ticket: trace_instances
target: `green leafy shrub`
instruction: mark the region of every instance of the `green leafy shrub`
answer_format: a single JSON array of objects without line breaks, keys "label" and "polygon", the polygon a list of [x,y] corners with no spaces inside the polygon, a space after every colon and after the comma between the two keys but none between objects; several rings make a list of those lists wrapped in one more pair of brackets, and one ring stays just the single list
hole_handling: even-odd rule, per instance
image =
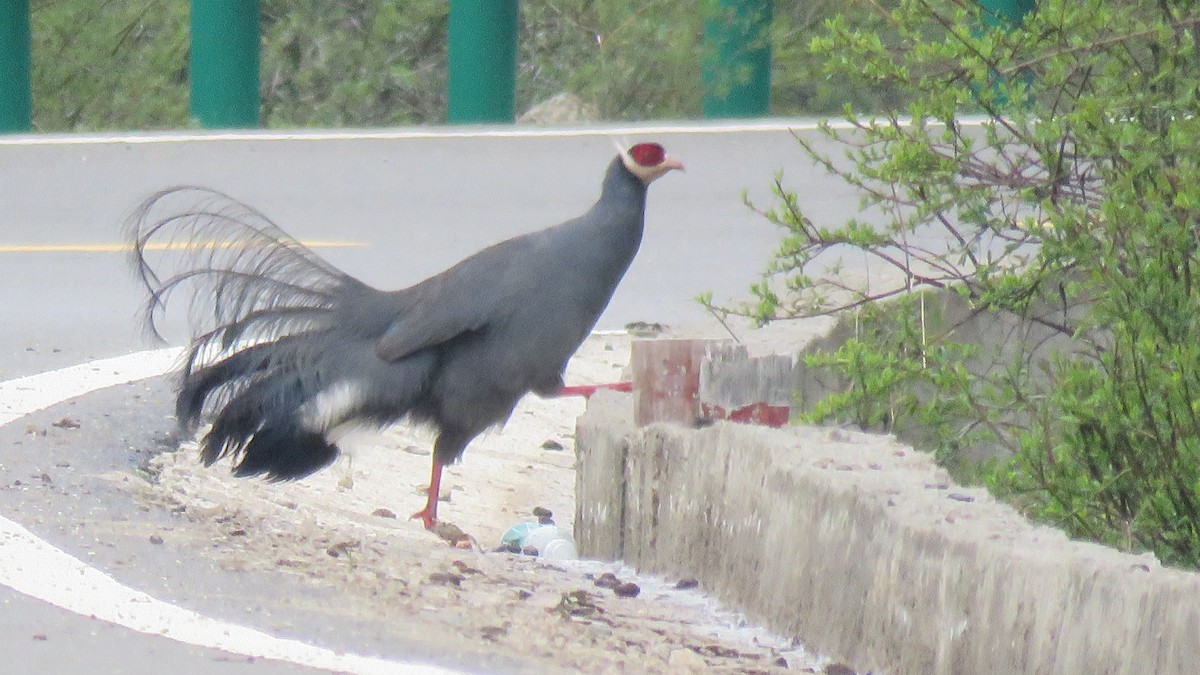
[{"label": "green leafy shrub", "polygon": [[[1043,0],[1021,26],[1005,27],[970,0],[906,0],[886,14],[887,32],[866,30],[835,18],[826,23],[827,34],[811,43],[831,74],[902,91],[910,103],[874,119],[848,109],[844,126],[826,125],[825,134],[845,149],[845,157],[831,158],[800,138],[800,146],[811,158],[859,189],[863,196],[861,216],[844,223],[816,223],[803,212],[804,196],[776,178],[776,203],[760,212],[785,229],[783,242],[748,305],[731,310],[762,320],[847,312],[930,288],[961,300],[965,315],[946,330],[918,332],[904,325],[846,342],[823,365],[841,371],[845,389],[813,410],[820,417],[877,425],[924,424],[933,446],[945,450],[980,442],[960,430],[979,430],[1007,456],[982,473],[989,486],[1036,516],[1065,527],[1070,533],[1135,550],[1152,550],[1168,563],[1200,564],[1200,259],[1200,59],[1194,45],[1200,10],[1191,2],[1142,3],[1131,0]],[[959,329],[984,319],[1002,322],[1011,338],[964,339]],[[871,286],[857,285],[842,259],[871,261]],[[891,322],[913,314],[911,304],[896,309]]]}]

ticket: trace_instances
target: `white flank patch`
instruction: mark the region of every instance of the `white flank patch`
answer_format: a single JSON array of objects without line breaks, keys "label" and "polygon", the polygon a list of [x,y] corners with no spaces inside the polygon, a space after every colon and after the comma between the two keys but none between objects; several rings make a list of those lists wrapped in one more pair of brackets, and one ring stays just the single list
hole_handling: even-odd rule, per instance
[{"label": "white flank patch", "polygon": [[[24,594],[84,616],[91,616],[136,631],[168,638],[184,643],[257,658],[280,660],[308,667],[344,672],[370,674],[383,673],[448,674],[460,672],[442,668],[338,652],[297,641],[276,637],[252,628],[213,619],[157,599],[128,587],[42,540],[17,523],[0,516],[0,583]],[[165,349],[106,359],[36,375],[0,382],[0,426],[20,417],[92,391],[164,374],[177,365],[181,349]]]},{"label": "white flank patch", "polygon": [[362,399],[362,387],[351,383],[343,382],[334,385],[318,393],[312,401],[304,406],[302,413],[304,426],[309,430],[323,433],[341,425],[346,419],[347,413],[359,405]]}]

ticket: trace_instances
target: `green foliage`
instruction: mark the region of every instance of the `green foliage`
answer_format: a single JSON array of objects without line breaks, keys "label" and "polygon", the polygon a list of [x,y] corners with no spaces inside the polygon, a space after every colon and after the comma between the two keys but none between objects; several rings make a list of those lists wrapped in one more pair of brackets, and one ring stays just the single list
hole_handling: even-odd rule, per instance
[{"label": "green foliage", "polygon": [[381,2],[377,0],[340,0],[333,2],[314,0],[262,0],[262,92],[264,125],[269,127],[342,126],[375,126],[417,123],[442,119],[445,115],[447,4],[444,0],[409,0],[405,2]]},{"label": "green foliage", "polygon": [[818,1],[776,2],[773,29],[772,111],[781,114],[837,115],[848,107],[860,111],[882,111],[903,107],[909,99],[907,83],[863,81],[856,76],[830,70],[825,67],[826,61],[809,51],[812,40],[824,38],[826,22],[835,21],[854,26],[865,34],[880,35],[882,40],[892,33],[886,18],[885,7],[895,7],[897,0],[884,0],[875,3]]},{"label": "green foliage", "polygon": [[[801,139],[805,153],[863,193],[862,216],[844,224],[815,223],[803,212],[803,199],[776,180],[776,205],[759,210],[786,233],[752,303],[732,310],[762,320],[852,311],[926,287],[954,293],[976,315],[1008,316],[1023,326],[1059,336],[1054,355],[1038,352],[1040,342],[1007,345],[1008,357],[987,371],[970,368],[971,356],[953,338],[883,333],[848,343],[829,360],[852,385],[817,413],[874,425],[888,416],[933,425],[935,447],[963,447],[956,429],[982,429],[1011,454],[984,474],[989,485],[1035,515],[1081,535],[1136,550],[1152,550],[1168,563],[1200,564],[1200,303],[1197,251],[1200,238],[1200,63],[1194,44],[1200,11],[1192,2],[1141,3],[1130,0],[1042,0],[1020,27],[992,26],[970,0],[904,0],[887,13],[885,31],[832,18],[811,45],[831,75],[893,88],[909,101],[876,119],[848,110],[848,128],[827,126],[824,132],[847,152],[835,161]],[[872,286],[859,285],[837,261],[850,253],[873,264]]]},{"label": "green foliage", "polygon": [[[261,83],[265,127],[364,126],[441,123],[445,118],[446,47],[448,4],[445,0],[261,0]],[[699,114],[702,91],[700,76],[703,23],[716,6],[714,0],[698,2],[602,0],[522,0],[516,98],[518,112],[564,91],[578,95],[600,119],[688,118]],[[34,122],[37,130],[138,129],[188,126],[188,3],[182,0],[139,0],[133,1],[33,0]],[[876,109],[904,100],[898,88],[878,82],[856,87],[843,75],[821,72],[821,64],[806,48],[825,20],[845,11],[849,25],[884,25],[878,11],[819,0],[801,3],[775,3],[772,111],[777,114],[829,113],[848,103]]]},{"label": "green foliage", "polygon": [[518,79],[518,107],[526,107],[562,91],[571,92],[595,107],[600,119],[645,119],[694,116],[700,105],[700,33],[707,2],[685,3],[662,0],[634,3],[605,0],[536,0],[523,3]]},{"label": "green foliage", "polygon": [[65,0],[35,0],[31,5],[31,27],[33,34],[32,72],[34,107],[34,128],[38,131],[181,127],[187,126],[188,116],[186,81],[187,43],[187,3],[164,0],[147,0],[135,3],[106,0],[98,2],[69,2]]}]

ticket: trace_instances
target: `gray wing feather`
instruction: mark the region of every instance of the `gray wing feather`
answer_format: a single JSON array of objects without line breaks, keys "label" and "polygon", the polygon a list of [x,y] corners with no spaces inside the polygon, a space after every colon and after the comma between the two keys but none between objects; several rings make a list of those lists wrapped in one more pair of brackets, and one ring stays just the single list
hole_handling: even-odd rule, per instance
[{"label": "gray wing feather", "polygon": [[376,344],[376,353],[379,358],[392,363],[425,348],[450,341],[463,334],[487,330],[489,324],[506,315],[509,305],[527,293],[529,285],[539,283],[532,258],[544,233],[533,233],[496,244],[462,261],[453,267],[412,287],[399,292],[402,306],[393,321]]}]

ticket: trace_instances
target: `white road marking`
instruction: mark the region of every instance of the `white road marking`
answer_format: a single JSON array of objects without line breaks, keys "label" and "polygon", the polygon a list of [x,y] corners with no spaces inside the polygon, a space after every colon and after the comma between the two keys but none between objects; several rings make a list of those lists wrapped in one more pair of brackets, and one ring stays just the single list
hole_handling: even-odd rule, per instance
[{"label": "white road marking", "polygon": [[[765,132],[816,131],[823,121],[811,119],[772,119],[701,123],[655,123],[563,128],[550,128],[511,126],[489,127],[453,127],[441,126],[421,128],[274,131],[270,130],[88,134],[33,134],[0,136],[0,146],[185,143],[224,141],[320,141],[343,140],[393,140],[467,138],[544,138],[634,136],[677,134],[719,134]],[[981,116],[962,116],[957,121],[964,126],[979,126],[989,118]],[[847,130],[855,127],[845,120],[828,120],[828,125],[834,129]]]},{"label": "white road marking", "polygon": [[[370,675],[388,673],[446,675],[459,672],[438,667],[339,652],[272,635],[241,625],[220,621],[168,603],[128,587],[44,541],[19,524],[0,516],[0,585],[84,616],[92,616],[142,633],[157,635],[184,643],[259,658],[279,660],[313,668]],[[164,374],[177,365],[182,349],[164,349],[105,359],[0,383],[0,425],[11,423],[25,415],[99,389]]]},{"label": "white road marking", "polygon": [[20,417],[81,395],[103,388],[164,374],[177,366],[184,351],[180,348],[171,348],[137,353],[85,363],[61,369],[0,382],[0,425],[7,424]]}]

